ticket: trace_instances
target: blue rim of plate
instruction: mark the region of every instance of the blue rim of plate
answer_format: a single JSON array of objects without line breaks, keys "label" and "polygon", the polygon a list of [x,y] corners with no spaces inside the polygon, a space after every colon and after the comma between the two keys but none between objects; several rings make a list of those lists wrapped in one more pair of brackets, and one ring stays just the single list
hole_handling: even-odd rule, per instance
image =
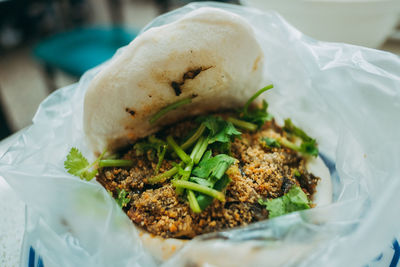
[{"label": "blue rim of plate", "polygon": [[[32,247],[30,247],[29,252],[28,267],[44,267],[43,261],[40,255],[38,255]],[[391,261],[389,267],[395,267],[398,265],[400,258],[400,247],[399,240],[395,239],[392,244],[392,248],[394,251],[394,253]],[[383,253],[382,253],[376,257],[373,261],[374,262],[378,262],[382,259],[383,255]]]}]

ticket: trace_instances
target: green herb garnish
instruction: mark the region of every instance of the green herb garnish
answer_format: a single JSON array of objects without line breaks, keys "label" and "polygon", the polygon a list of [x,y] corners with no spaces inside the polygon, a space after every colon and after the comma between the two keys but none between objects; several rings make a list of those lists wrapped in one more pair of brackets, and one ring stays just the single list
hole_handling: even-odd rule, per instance
[{"label": "green herb garnish", "polygon": [[194,144],[203,134],[206,128],[207,127],[203,124],[202,123],[192,136],[185,141],[181,146],[182,149],[185,150]]},{"label": "green herb garnish", "polygon": [[117,195],[116,199],[115,199],[118,205],[122,208],[123,208],[130,202],[130,198],[126,196],[129,194],[123,189],[122,190],[118,189],[117,190]]},{"label": "green herb garnish", "polygon": [[316,140],[307,135],[303,130],[296,126],[292,123],[291,119],[287,119],[284,121],[284,125],[283,129],[288,133],[291,135],[296,136],[302,139],[302,144],[296,150],[302,153],[314,156],[318,156],[319,151],[317,145]]},{"label": "green herb garnish", "polygon": [[150,118],[149,122],[151,123],[149,124],[153,124],[167,113],[181,106],[188,104],[192,102],[192,97],[188,97],[190,98],[186,98],[173,103],[169,105],[168,105],[160,110]]},{"label": "green herb garnish", "polygon": [[219,191],[213,189],[193,182],[181,180],[172,180],[172,184],[173,186],[191,190],[202,193],[217,199],[221,201],[225,201],[225,197],[223,193]]},{"label": "green herb garnish", "polygon": [[223,143],[232,141],[235,137],[241,135],[241,132],[238,131],[230,121],[227,121],[222,118],[218,116],[202,116],[197,119],[197,121],[200,121],[209,131],[208,144],[211,144],[215,142],[221,142]]},{"label": "green herb garnish", "polygon": [[287,133],[291,134],[300,138],[304,141],[309,142],[307,141],[312,141],[313,139],[307,135],[304,131],[293,124],[290,118],[286,119],[285,119],[283,128]]},{"label": "green herb garnish", "polygon": [[171,135],[169,136],[168,136],[166,140],[167,140],[168,145],[172,148],[181,160],[187,164],[191,162],[192,160],[186,153],[175,141]]},{"label": "green herb garnish", "polygon": [[273,218],[296,211],[304,210],[310,208],[310,202],[307,196],[299,186],[293,186],[286,194],[281,197],[264,201],[266,200],[259,199],[259,204],[264,205],[269,212],[269,218]]},{"label": "green herb garnish", "polygon": [[173,176],[178,173],[179,169],[178,166],[174,166],[176,167],[173,167],[167,171],[163,173],[157,175],[149,178],[148,181],[148,183],[153,184],[161,183],[165,181]]},{"label": "green herb garnish", "polygon": [[202,210],[199,204],[193,191],[192,190],[188,190],[187,196],[190,208],[191,208],[194,213],[201,213]]},{"label": "green herb garnish", "polygon": [[264,137],[262,140],[264,141],[267,147],[272,148],[279,148],[281,147],[279,143],[276,139],[267,137]]},{"label": "green herb garnish", "polygon": [[220,180],[230,166],[237,160],[225,154],[220,154],[213,157],[201,160],[197,167],[193,169],[192,174],[197,177],[198,177],[212,181]]},{"label": "green herb garnish", "polygon": [[105,154],[105,150],[91,165],[88,161],[77,148],[73,147],[72,147],[68,154],[66,159],[64,162],[64,166],[68,173],[72,174],[72,175],[80,177],[82,179],[89,181],[93,179],[96,175],[98,173],[98,169],[95,166]]},{"label": "green herb garnish", "polygon": [[229,117],[228,120],[230,122],[234,125],[240,128],[251,131],[256,131],[258,129],[258,125],[255,124],[247,121],[241,120],[231,117]]},{"label": "green herb garnish", "polygon": [[99,161],[99,167],[128,167],[132,166],[133,162],[131,160],[115,159],[105,159]]},{"label": "green herb garnish", "polygon": [[268,113],[267,108],[268,110],[268,103],[264,100],[263,99],[261,107],[257,107],[250,110],[246,113],[243,112],[241,118],[240,116],[241,119],[252,123],[258,126],[258,128],[262,126],[265,122],[270,121],[273,117],[272,115]]},{"label": "green herb garnish", "polygon": [[271,84],[259,90],[251,97],[250,98],[246,103],[243,109],[244,116],[248,114],[248,109],[252,102],[259,96],[266,91],[272,89],[273,87],[273,85]]},{"label": "green herb garnish", "polygon": [[164,159],[166,151],[167,151],[168,146],[166,145],[162,145],[161,152],[158,153],[158,160],[155,170],[155,174],[158,174],[159,172],[159,170]]},{"label": "green herb garnish", "polygon": [[[199,205],[202,210],[203,210],[209,206],[213,201],[213,197],[211,197],[207,195],[202,194],[198,194],[197,198],[196,196]],[[229,177],[225,174],[221,179],[217,181],[213,187],[215,190],[220,191],[227,187],[227,186],[230,182],[231,181]],[[190,179],[192,180],[192,176]],[[198,181],[195,182],[199,183]]]}]

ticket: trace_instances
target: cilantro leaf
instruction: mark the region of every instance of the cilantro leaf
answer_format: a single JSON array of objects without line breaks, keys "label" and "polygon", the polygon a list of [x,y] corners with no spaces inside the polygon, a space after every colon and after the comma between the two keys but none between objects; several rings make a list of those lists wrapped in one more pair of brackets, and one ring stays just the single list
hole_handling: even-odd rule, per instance
[{"label": "cilantro leaf", "polygon": [[312,156],[317,157],[319,153],[316,141],[315,139],[311,139],[310,141],[305,141],[301,144],[300,148],[300,152],[302,152],[306,154],[308,154]]},{"label": "cilantro leaf", "polygon": [[208,143],[211,144],[215,142],[220,142],[224,143],[229,142],[235,137],[241,135],[241,131],[240,133],[231,122],[225,120],[218,116],[202,116],[198,118],[198,121],[202,123],[209,131]]},{"label": "cilantro leaf", "polygon": [[[71,174],[79,177],[82,179],[89,181],[95,177],[97,173],[97,169],[95,169],[91,170],[91,169],[94,164],[90,165],[88,161],[77,148],[73,147],[72,147],[65,161],[64,162],[64,168]],[[96,159],[95,164],[97,161]]]},{"label": "cilantro leaf", "polygon": [[229,156],[225,154],[220,154],[216,156],[211,158],[201,160],[196,168],[193,169],[192,174],[198,177],[206,179],[214,180],[218,180],[222,178],[226,171],[236,160],[236,159]]},{"label": "cilantro leaf", "polygon": [[266,122],[272,120],[273,116],[272,115],[268,113],[267,108],[268,110],[268,104],[264,99],[262,102],[262,106],[257,108],[254,108],[245,112],[243,112],[240,118],[245,121],[253,123],[260,127]]},{"label": "cilantro leaf", "polygon": [[211,147],[213,150],[223,154],[231,155],[231,142],[222,143],[220,142],[216,142],[212,144]]},{"label": "cilantro leaf", "polygon": [[264,201],[265,200],[259,199],[259,204],[264,205],[269,212],[269,218],[273,218],[296,211],[304,210],[310,208],[310,202],[307,196],[299,186],[293,186],[287,193],[281,197]]},{"label": "cilantro leaf", "polygon": [[128,196],[127,198],[128,193],[123,188],[122,190],[118,189],[117,190],[117,198],[115,199],[118,205],[122,208],[124,208],[130,201],[130,197]]},{"label": "cilantro leaf", "polygon": [[[196,198],[201,210],[203,210],[209,206],[212,203],[213,199],[212,197],[199,193]],[[215,183],[214,188],[215,190],[222,191],[230,182],[231,181],[227,174],[222,177],[222,178]]]},{"label": "cilantro leaf", "polygon": [[279,142],[275,139],[274,138],[264,137],[262,140],[265,142],[266,146],[271,148],[276,147],[274,148],[279,148],[281,147]]},{"label": "cilantro leaf", "polygon": [[276,217],[281,216],[288,213],[286,210],[286,208],[285,201],[283,197],[279,197],[281,198],[277,198],[266,201],[259,199],[259,203],[262,205],[265,205],[269,213],[269,218],[273,218]]},{"label": "cilantro leaf", "polygon": [[302,189],[298,186],[294,186],[287,192],[286,197],[288,201],[286,201],[286,208],[287,212],[292,212],[300,210],[309,209],[310,207],[310,203],[307,196]]}]

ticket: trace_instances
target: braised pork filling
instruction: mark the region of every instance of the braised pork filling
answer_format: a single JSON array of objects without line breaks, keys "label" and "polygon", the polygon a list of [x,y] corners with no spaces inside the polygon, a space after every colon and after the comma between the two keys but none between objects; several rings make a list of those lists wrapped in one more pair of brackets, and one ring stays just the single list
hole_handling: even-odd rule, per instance
[{"label": "braised pork filling", "polygon": [[[290,139],[287,133],[272,120],[267,122],[258,131],[251,131],[240,129],[241,134],[234,137],[227,147],[216,142],[209,146],[203,157],[208,153],[211,159],[223,154],[235,159],[224,174],[227,179],[227,185],[220,190],[226,196],[224,201],[209,197],[199,192],[193,191],[199,202],[205,197],[212,200],[201,212],[194,211],[188,202],[187,193],[178,191],[179,187],[175,187],[171,180],[180,178],[175,176],[155,184],[148,181],[158,173],[163,174],[179,164],[180,159],[172,153],[167,153],[158,170],[156,170],[159,161],[155,149],[145,149],[146,140],[139,141],[133,148],[124,154],[122,158],[133,162],[132,167],[107,167],[100,170],[97,179],[118,200],[126,202],[123,209],[135,224],[150,233],[167,238],[191,238],[197,235],[245,225],[267,219],[271,210],[266,208],[264,200],[281,199],[291,188],[300,187],[310,201],[319,178],[308,172],[305,166],[306,157],[299,152],[273,141]],[[174,140],[182,140],[181,144],[200,126],[192,120],[188,120],[169,127],[159,132],[153,139],[161,140],[168,136],[172,136]],[[189,177],[188,181],[201,184],[201,180]],[[197,172],[195,167],[190,176],[196,177]],[[228,114],[220,114],[221,118],[230,116]]]}]

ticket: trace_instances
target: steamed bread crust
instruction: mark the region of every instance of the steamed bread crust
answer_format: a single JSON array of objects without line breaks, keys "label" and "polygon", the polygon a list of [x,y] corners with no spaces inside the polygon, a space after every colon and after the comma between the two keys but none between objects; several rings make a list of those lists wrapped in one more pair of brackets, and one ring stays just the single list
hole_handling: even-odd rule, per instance
[{"label": "steamed bread crust", "polygon": [[[185,117],[243,105],[247,99],[259,89],[262,75],[263,54],[251,28],[246,21],[234,14],[211,8],[202,8],[190,13],[176,22],[148,30],[133,41],[117,56],[93,79],[86,93],[84,108],[84,129],[93,150],[98,153],[106,147],[111,150],[123,146],[157,131],[161,126],[173,123]],[[194,97],[191,103],[170,112],[153,125],[148,120],[163,107],[188,97]]]}]

